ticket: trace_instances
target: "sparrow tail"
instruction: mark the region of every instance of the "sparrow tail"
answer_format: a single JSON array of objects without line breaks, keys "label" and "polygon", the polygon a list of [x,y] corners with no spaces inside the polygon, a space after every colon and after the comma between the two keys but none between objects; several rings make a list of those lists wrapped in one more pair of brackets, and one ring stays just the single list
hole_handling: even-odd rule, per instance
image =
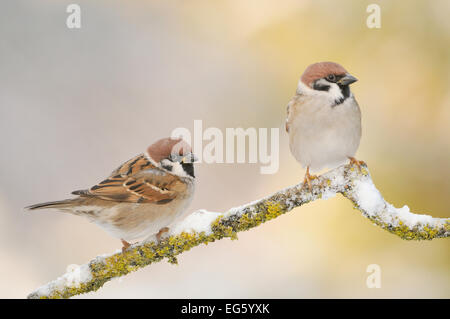
[{"label": "sparrow tail", "polygon": [[69,199],[65,200],[57,201],[41,203],[25,207],[25,208],[29,210],[44,209],[50,208],[59,209],[67,208],[72,206],[74,200],[72,199]]}]

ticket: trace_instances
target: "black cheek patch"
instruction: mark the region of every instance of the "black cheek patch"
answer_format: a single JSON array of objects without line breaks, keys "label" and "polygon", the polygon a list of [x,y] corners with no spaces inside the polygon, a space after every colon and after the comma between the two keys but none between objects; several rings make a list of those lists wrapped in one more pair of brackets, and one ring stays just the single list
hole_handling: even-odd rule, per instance
[{"label": "black cheek patch", "polygon": [[315,82],[314,81],[313,88],[314,90],[323,91],[329,91],[330,87],[330,85],[322,84]]}]

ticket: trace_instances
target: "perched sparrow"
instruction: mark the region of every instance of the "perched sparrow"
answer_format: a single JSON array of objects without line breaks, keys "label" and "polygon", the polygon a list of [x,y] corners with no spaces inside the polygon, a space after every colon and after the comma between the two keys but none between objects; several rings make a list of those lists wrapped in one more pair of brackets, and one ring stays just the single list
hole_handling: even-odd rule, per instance
[{"label": "perched sparrow", "polygon": [[113,236],[121,239],[125,250],[130,245],[128,242],[139,238],[148,237],[155,234],[158,241],[163,233],[169,230],[167,226],[177,219],[189,204],[194,192],[194,156],[189,145],[181,139],[164,138],[149,146],[145,153],[137,156],[126,162],[111,173],[109,177],[88,190],[79,190],[71,193],[80,196],[76,198],[38,204],[26,207],[30,210],[52,208],[77,215],[84,216],[101,227]]},{"label": "perched sparrow", "polygon": [[320,62],[308,66],[301,77],[297,87],[296,94],[289,103],[287,109],[286,131],[289,135],[291,153],[302,166],[307,168],[305,180],[311,190],[310,180],[316,177],[309,174],[309,170],[316,171],[326,167],[333,168],[349,160],[359,167],[363,162],[357,161],[354,157],[359,145],[361,136],[361,116],[360,109],[348,85],[358,81],[339,64],[331,62]]}]

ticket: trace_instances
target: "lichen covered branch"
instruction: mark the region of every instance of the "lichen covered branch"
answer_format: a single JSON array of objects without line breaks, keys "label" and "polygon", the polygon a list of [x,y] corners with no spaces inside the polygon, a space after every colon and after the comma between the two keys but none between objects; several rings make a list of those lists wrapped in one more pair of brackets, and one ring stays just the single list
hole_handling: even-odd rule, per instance
[{"label": "lichen covered branch", "polygon": [[124,253],[118,251],[113,254],[96,257],[88,263],[78,267],[30,294],[27,298],[67,298],[99,289],[105,283],[114,278],[122,276],[152,263],[160,261],[166,258],[170,263],[177,263],[176,256],[200,244],[207,244],[226,237],[236,239],[237,232],[248,230],[304,204],[319,199],[327,199],[339,193],[352,201],[356,208],[367,218],[380,227],[404,239],[411,240],[428,240],[450,236],[450,218],[434,218],[430,216],[411,213],[407,206],[398,209],[385,201],[374,185],[366,166],[357,167],[350,165],[345,165],[337,168],[312,180],[312,190],[302,184],[289,187],[265,198],[230,210],[225,213],[215,213],[202,210],[192,213],[170,231],[168,236],[158,243],[151,241],[133,245]]}]

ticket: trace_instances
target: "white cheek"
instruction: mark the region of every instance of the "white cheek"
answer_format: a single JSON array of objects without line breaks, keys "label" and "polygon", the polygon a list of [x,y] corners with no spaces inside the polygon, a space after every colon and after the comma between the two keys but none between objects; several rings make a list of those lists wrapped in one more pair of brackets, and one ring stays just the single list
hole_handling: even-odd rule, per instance
[{"label": "white cheek", "polygon": [[336,83],[331,83],[323,79],[321,79],[317,81],[317,83],[330,86],[330,89],[327,91],[323,91],[324,93],[329,95],[333,100],[338,100],[343,98],[343,95],[339,87]]},{"label": "white cheek", "polygon": [[167,159],[165,159],[161,160],[162,167],[163,166],[173,166],[173,162],[172,162]]},{"label": "white cheek", "polygon": [[336,100],[342,99],[344,97],[342,93],[342,92],[337,84],[333,83],[333,85],[332,83],[329,91],[328,91],[333,97]]},{"label": "white cheek", "polygon": [[182,167],[181,163],[177,162],[174,162],[172,165],[172,170],[173,174],[180,176],[187,176],[187,175]]},{"label": "white cheek", "polygon": [[336,83],[331,83],[323,79],[321,79],[317,81],[319,84],[328,85],[331,87],[328,91],[323,91],[315,90],[306,85],[301,81],[299,81],[297,88],[297,93],[299,94],[303,94],[311,96],[319,96],[327,99],[334,103],[334,101],[338,100],[344,97],[339,87]]},{"label": "white cheek", "polygon": [[170,172],[171,174],[183,177],[189,177],[184,170],[180,162],[172,162],[168,160],[164,159],[166,160],[162,160],[161,163],[164,166],[168,166],[172,167],[172,170]]}]

